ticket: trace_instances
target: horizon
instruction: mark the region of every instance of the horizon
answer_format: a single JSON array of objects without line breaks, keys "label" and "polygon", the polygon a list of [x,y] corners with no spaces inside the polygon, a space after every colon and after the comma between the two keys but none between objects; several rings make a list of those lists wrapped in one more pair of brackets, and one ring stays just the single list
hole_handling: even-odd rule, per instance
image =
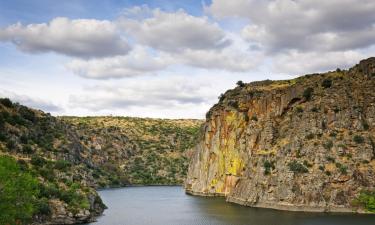
[{"label": "horizon", "polygon": [[166,119],[205,119],[205,114],[218,99],[218,95],[234,87],[239,79],[246,83],[263,80],[285,80],[308,74],[350,68],[363,59],[375,56],[375,1],[365,0],[360,4],[353,0],[321,2],[310,0],[303,1],[281,0],[264,1],[246,0],[228,2],[223,0],[186,1],[170,2],[165,0],[147,1],[89,1],[85,0],[56,2],[52,5],[47,0],[21,1],[0,1],[0,97],[5,97],[24,105],[50,113],[55,116],[111,116]]}]

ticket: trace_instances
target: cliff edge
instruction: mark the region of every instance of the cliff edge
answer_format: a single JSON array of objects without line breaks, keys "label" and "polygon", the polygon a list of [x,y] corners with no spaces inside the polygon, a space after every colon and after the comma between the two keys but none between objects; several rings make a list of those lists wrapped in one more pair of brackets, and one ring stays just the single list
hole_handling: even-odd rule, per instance
[{"label": "cliff edge", "polygon": [[201,132],[201,138],[194,150],[194,154],[189,166],[188,176],[185,183],[186,193],[208,196],[226,196],[227,201],[249,206],[299,211],[354,212],[366,212],[365,206],[358,199],[362,192],[374,190],[375,174],[375,57],[363,61],[348,70],[340,70],[319,74],[306,75],[292,80],[278,81],[263,81],[246,84],[239,82],[237,87],[226,92],[207,114],[206,120]]}]

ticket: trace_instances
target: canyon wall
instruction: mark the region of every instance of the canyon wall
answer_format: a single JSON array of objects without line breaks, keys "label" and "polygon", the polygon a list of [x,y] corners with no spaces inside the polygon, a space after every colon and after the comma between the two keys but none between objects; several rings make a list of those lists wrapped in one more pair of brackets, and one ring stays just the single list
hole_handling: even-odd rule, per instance
[{"label": "canyon wall", "polygon": [[375,58],[369,58],[350,69],[303,76],[292,80],[280,81],[264,81],[247,84],[239,82],[237,87],[228,91],[220,97],[220,102],[213,106],[207,114],[201,138],[194,150],[194,154],[189,166],[188,177],[185,184],[186,192],[191,194],[209,196],[226,196],[227,201],[249,206],[301,211],[315,211],[364,212],[363,207],[355,203],[361,192],[374,189],[375,177]]}]

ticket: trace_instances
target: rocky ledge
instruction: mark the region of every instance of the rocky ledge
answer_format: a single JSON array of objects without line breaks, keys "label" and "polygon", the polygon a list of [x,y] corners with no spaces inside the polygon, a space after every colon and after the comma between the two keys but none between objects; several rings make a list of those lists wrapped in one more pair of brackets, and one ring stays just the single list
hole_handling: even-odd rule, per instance
[{"label": "rocky ledge", "polygon": [[193,195],[216,196],[226,196],[227,201],[249,206],[298,211],[341,212],[356,212],[363,213],[369,210],[361,193],[373,193],[375,180],[375,58],[370,58],[347,70],[340,70],[319,74],[306,75],[292,80],[255,82],[247,84],[238,81],[238,86],[222,95],[219,102],[211,108],[207,115],[205,124],[201,132],[201,138],[194,150],[194,154],[190,163],[187,179],[185,183],[186,192]]}]

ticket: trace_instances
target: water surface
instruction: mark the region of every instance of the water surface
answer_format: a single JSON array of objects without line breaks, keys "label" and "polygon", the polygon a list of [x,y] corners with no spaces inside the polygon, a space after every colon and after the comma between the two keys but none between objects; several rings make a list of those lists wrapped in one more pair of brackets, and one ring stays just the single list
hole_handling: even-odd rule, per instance
[{"label": "water surface", "polygon": [[103,216],[99,217],[97,222],[90,224],[95,225],[197,225],[368,225],[375,224],[375,216],[371,215],[338,214],[316,213],[290,212],[246,207],[225,202],[224,198],[211,198],[186,195],[182,187],[161,187],[131,187],[115,189],[111,189],[99,191],[100,196],[108,207]]}]

